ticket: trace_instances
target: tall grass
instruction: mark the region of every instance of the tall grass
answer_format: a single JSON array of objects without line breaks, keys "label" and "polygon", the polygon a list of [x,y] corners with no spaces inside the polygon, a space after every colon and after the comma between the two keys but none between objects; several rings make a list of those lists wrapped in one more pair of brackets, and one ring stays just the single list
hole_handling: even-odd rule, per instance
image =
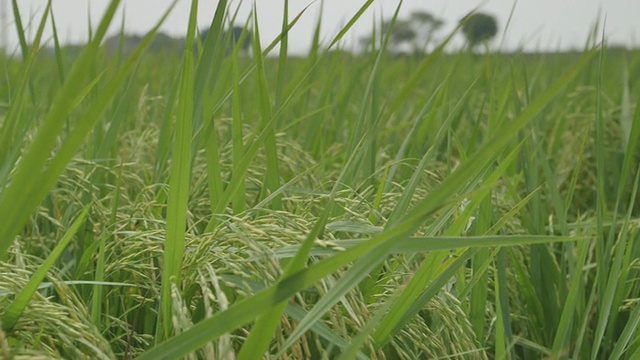
[{"label": "tall grass", "polygon": [[[287,56],[288,36],[307,10],[290,17],[286,0],[281,35],[264,47],[255,11],[249,19],[238,19],[226,1],[219,2],[205,41],[197,39],[198,2],[192,0],[184,52],[161,57],[146,50],[171,8],[132,54],[106,55],[100,46],[120,4],[113,0],[80,55],[60,47],[50,6],[42,13],[34,39],[27,39],[18,2],[13,3],[22,57],[0,59],[6,72],[0,87],[0,190],[0,354],[70,358],[311,358],[634,359],[639,355],[638,211],[640,112],[637,103],[639,52],[610,50],[604,45],[579,53],[546,54],[448,53],[444,49],[454,33],[430,54],[394,58],[386,51],[390,35],[376,26],[370,53],[352,54],[340,48],[344,37],[374,1],[367,1],[326,44],[318,20],[308,56]],[[228,24],[243,22],[252,42],[250,55],[223,33]],[[42,51],[41,38],[50,17],[55,36],[51,55]]]}]

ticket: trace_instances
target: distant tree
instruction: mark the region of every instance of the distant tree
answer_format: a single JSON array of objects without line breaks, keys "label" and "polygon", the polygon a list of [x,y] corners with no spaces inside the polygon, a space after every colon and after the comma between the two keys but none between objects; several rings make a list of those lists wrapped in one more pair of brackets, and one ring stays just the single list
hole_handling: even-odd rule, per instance
[{"label": "distant tree", "polygon": [[[410,22],[402,19],[398,19],[395,23],[391,29],[389,41],[389,49],[393,52],[402,52],[403,46],[412,46],[414,43],[417,35],[415,31],[412,27]],[[390,21],[383,23],[383,28],[386,32],[391,25]]]},{"label": "distant tree", "polygon": [[[395,53],[399,53],[408,51],[416,53],[424,53],[429,44],[433,41],[435,32],[441,28],[444,23],[444,21],[429,13],[424,11],[413,11],[407,19],[397,19],[390,31],[390,35],[388,47],[389,51]],[[362,47],[370,48],[372,39],[371,37],[364,37],[359,40]],[[382,23],[382,30],[385,34],[391,25],[391,21],[389,20]]]},{"label": "distant tree", "polygon": [[150,50],[154,52],[169,51],[174,50],[179,45],[179,41],[168,35],[159,31],[155,36],[150,45]]},{"label": "distant tree", "polygon": [[481,44],[486,44],[497,34],[498,28],[497,21],[495,17],[491,15],[483,13],[474,13],[460,20],[462,27],[462,31],[466,38],[470,48],[474,48]]},{"label": "distant tree", "polygon": [[[234,45],[240,41],[244,28],[239,26],[233,26],[232,28],[224,32],[222,36],[222,41],[226,41],[227,36],[229,36],[228,51],[232,50]],[[245,36],[245,37],[241,45],[241,50],[248,52],[250,48],[251,44],[251,34],[249,31]],[[200,32],[201,37],[203,42],[204,42],[208,34],[208,29],[207,29]]]},{"label": "distant tree", "polygon": [[414,51],[425,52],[427,47],[434,39],[434,35],[444,24],[443,20],[426,11],[419,11],[419,10],[411,13],[409,20],[408,20],[412,28],[416,34],[413,45]]},{"label": "distant tree", "polygon": [[[232,43],[235,44],[239,42],[242,36],[242,33],[246,30],[242,27],[238,26],[233,26],[230,30],[230,34]],[[243,41],[241,45],[242,50],[247,51],[250,49],[252,41],[251,40],[251,32],[247,32]],[[227,34],[225,31],[225,35]]]},{"label": "distant tree", "polygon": [[108,55],[116,55],[120,50],[124,56],[129,55],[139,44],[142,39],[142,36],[137,35],[118,34],[105,38],[104,45]]},{"label": "distant tree", "polygon": [[[123,55],[128,55],[133,52],[135,48],[139,46],[144,36],[137,35],[121,34],[116,34],[105,39],[104,45],[108,55],[114,55],[121,49]],[[159,53],[164,51],[169,52],[179,49],[184,46],[184,41],[181,39],[176,39],[162,32],[158,32],[153,39],[147,51],[154,53]]]},{"label": "distant tree", "polygon": [[373,41],[371,36],[363,36],[358,39],[358,43],[360,48],[365,52],[369,52],[372,50],[371,47]]}]

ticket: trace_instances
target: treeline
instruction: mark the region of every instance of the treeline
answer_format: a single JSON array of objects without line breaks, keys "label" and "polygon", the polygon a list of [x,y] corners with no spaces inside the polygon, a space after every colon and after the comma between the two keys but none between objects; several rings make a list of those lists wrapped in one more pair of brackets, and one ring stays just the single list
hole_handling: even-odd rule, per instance
[{"label": "treeline", "polygon": [[[130,53],[140,44],[145,35],[129,34],[117,34],[106,38],[103,43],[106,54],[112,56],[117,54],[120,50],[124,56]],[[148,48],[148,51],[156,54],[174,52],[181,53],[184,49],[186,42],[184,37],[173,37],[165,33],[157,32]],[[222,39],[227,45],[227,51],[231,51],[234,45],[242,38],[241,51],[247,52],[251,45],[251,33],[249,32],[243,35],[244,28],[238,26],[234,26],[223,33]],[[62,46],[63,51],[69,55],[74,55],[80,52],[84,48],[84,44],[75,44]],[[42,55],[52,55],[54,52],[53,46],[49,45],[40,52]],[[208,29],[203,29],[199,34],[201,42],[204,42],[208,35]]]},{"label": "treeline", "polygon": [[[107,54],[116,54],[120,48],[123,54],[128,54],[136,48],[144,37],[140,35],[125,35],[116,35],[106,38],[104,44]],[[149,51],[157,53],[163,52],[176,51],[180,52],[184,49],[186,41],[184,37],[176,38],[161,32],[157,33],[149,47]],[[227,42],[227,50],[230,51],[237,42],[242,38],[244,28],[235,26],[223,33],[222,39],[230,39]],[[247,51],[251,44],[251,33],[245,33],[240,50]],[[203,43],[208,35],[208,29],[200,31],[200,38]]]}]

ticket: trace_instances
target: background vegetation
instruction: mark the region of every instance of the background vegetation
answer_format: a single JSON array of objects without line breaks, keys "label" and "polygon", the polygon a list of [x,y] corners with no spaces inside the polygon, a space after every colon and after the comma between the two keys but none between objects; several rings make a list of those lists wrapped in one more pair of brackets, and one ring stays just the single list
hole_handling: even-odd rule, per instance
[{"label": "background vegetation", "polygon": [[[22,57],[0,59],[5,75],[0,81],[0,355],[15,358],[295,358],[634,359],[640,356],[640,320],[638,166],[640,52],[596,46],[597,36],[589,40],[583,53],[543,54],[443,53],[443,45],[427,53],[396,57],[386,51],[396,16],[385,30],[371,32],[370,51],[360,57],[340,50],[341,37],[373,1],[368,1],[332,42],[320,45],[318,25],[308,57],[287,57],[287,30],[295,31],[296,13],[273,44],[261,44],[255,16],[231,51],[223,29],[240,19],[226,18],[226,1],[221,1],[204,42],[196,36],[197,0],[193,4],[183,54],[149,52],[157,26],[127,55],[122,46],[110,56],[101,45],[119,2],[113,0],[87,46],[74,55],[62,50],[55,37],[51,54],[38,54],[41,33],[54,14],[44,11],[34,41],[27,41],[18,16]],[[241,55],[242,37],[251,35],[252,56]],[[265,57],[279,43],[280,53]]]}]

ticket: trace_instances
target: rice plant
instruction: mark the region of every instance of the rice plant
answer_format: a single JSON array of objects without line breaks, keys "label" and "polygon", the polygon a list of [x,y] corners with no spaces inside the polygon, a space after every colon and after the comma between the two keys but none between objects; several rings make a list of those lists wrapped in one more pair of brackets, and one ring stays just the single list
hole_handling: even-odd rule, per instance
[{"label": "rice plant", "polygon": [[[390,27],[376,26],[370,53],[352,54],[343,49],[344,37],[375,1],[365,1],[334,37],[321,42],[319,19],[308,56],[288,57],[288,35],[305,13],[290,14],[286,0],[280,36],[265,44],[255,10],[248,19],[238,19],[231,4],[221,0],[208,29],[197,29],[198,1],[192,0],[184,47],[158,57],[150,47],[171,7],[133,51],[107,52],[102,44],[121,1],[112,0],[86,46],[76,53],[60,45],[56,35],[49,53],[41,45],[45,25],[56,27],[50,4],[40,15],[34,38],[28,40],[18,1],[13,1],[15,24],[22,41],[19,55],[0,57],[5,73],[0,85],[0,358],[252,359],[256,358],[425,359],[634,359],[640,356],[639,256],[638,155],[640,112],[637,105],[640,52],[609,50],[604,42],[581,53],[546,54],[449,52],[446,40],[428,54],[396,57],[389,54]],[[224,29],[244,23],[239,40]],[[244,39],[251,39],[250,54],[242,50]]]}]

